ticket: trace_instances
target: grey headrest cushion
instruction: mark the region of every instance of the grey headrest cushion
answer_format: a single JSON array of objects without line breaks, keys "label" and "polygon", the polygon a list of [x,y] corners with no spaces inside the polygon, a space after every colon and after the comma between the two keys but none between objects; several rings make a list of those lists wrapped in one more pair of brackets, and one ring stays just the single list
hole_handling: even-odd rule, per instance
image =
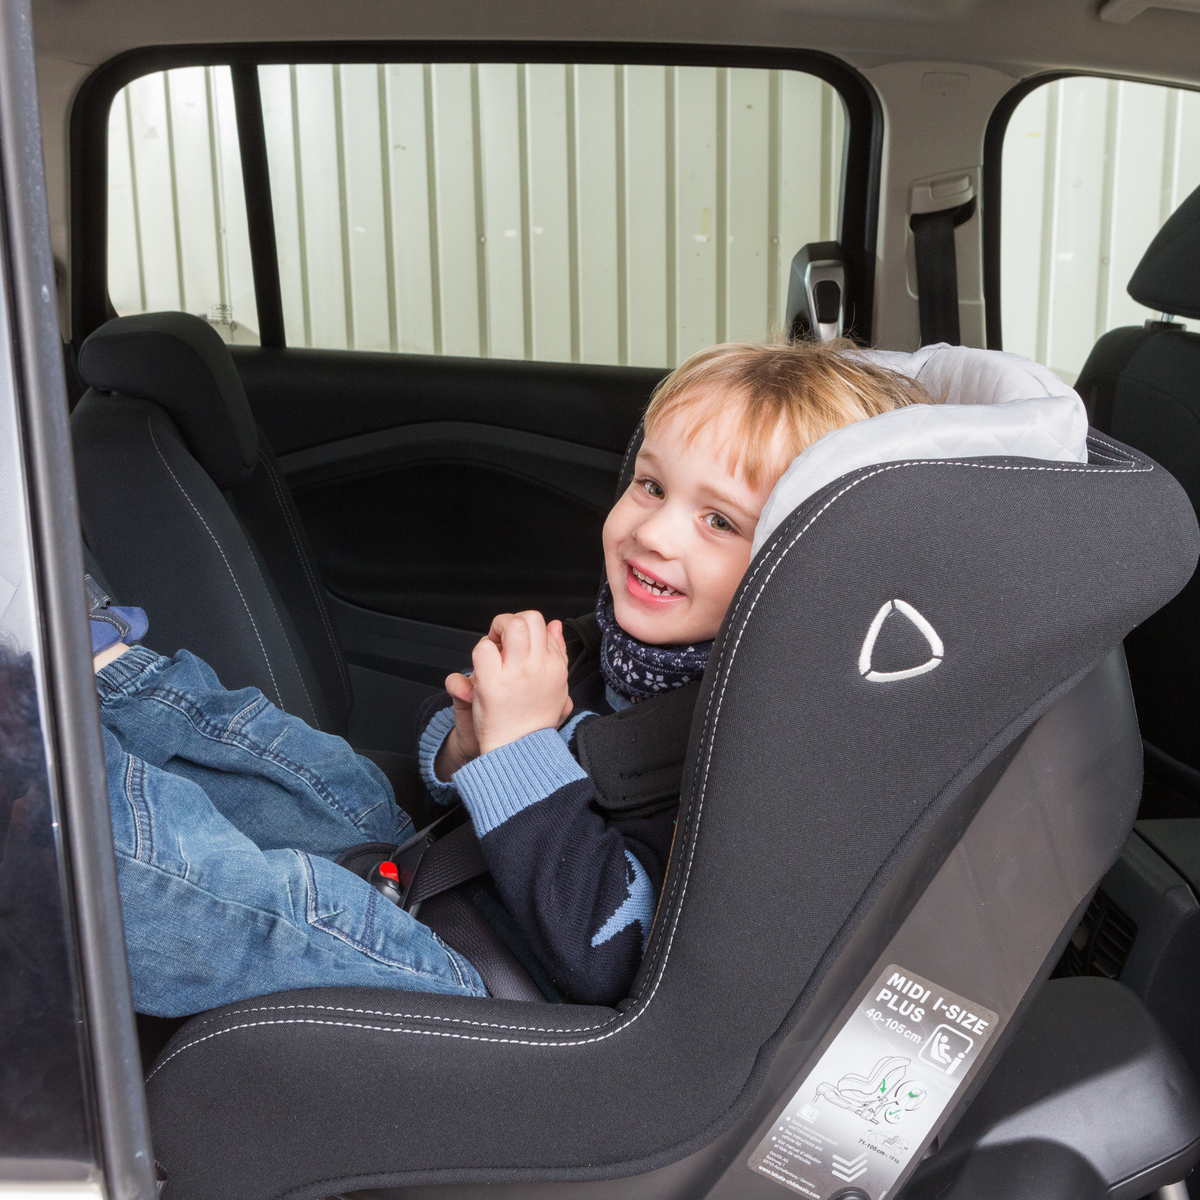
[{"label": "grey headrest cushion", "polygon": [[1200,188],[1197,188],[1164,224],[1150,244],[1128,284],[1128,292],[1135,301],[1154,310],[1193,319],[1200,319]]},{"label": "grey headrest cushion", "polygon": [[1049,369],[1017,355],[938,343],[913,353],[862,351],[862,356],[919,381],[933,400],[860,421],[823,436],[793,461],[768,498],[756,529],[752,552],[756,554],[787,515],[827,484],[865,466],[915,460],[1012,456],[1064,462],[1086,462],[1087,413],[1078,395]]},{"label": "grey headrest cushion", "polygon": [[85,381],[100,392],[114,392],[150,401],[166,410],[178,426],[191,453],[220,488],[230,488],[244,481],[253,472],[258,450],[257,429],[242,383],[224,341],[208,322],[187,313],[163,312],[117,318],[104,324],[86,339],[80,351],[79,370]]}]

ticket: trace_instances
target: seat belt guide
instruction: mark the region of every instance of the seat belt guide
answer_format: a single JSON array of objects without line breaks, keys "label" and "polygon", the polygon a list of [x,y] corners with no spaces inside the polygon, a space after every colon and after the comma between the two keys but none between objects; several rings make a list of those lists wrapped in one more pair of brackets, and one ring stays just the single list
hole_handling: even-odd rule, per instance
[{"label": "seat belt guide", "polygon": [[884,1200],[921,1155],[969,1077],[970,1069],[997,1026],[997,1014],[897,965],[888,966],[869,989],[750,1157],[747,1166],[810,1200],[830,1200],[840,1194],[868,1200]]}]

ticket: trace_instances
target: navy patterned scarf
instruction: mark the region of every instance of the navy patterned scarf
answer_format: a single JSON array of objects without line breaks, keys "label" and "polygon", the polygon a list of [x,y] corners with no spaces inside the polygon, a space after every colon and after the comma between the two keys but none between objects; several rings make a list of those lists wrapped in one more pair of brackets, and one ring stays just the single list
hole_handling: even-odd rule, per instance
[{"label": "navy patterned scarf", "polygon": [[651,645],[633,637],[616,622],[612,594],[606,581],[600,592],[596,614],[602,637],[600,662],[603,675],[614,691],[632,701],[639,701],[700,679],[704,670],[713,644],[711,640],[688,645],[666,646]]}]

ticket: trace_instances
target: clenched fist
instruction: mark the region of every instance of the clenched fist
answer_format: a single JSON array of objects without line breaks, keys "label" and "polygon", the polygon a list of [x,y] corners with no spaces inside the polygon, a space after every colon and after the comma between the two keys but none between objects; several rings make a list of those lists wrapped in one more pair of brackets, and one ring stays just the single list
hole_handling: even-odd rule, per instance
[{"label": "clenched fist", "polygon": [[501,614],[494,619],[488,634],[474,647],[472,677],[457,673],[447,677],[446,688],[454,702],[456,724],[437,757],[434,774],[444,781],[469,760],[543,728],[557,728],[569,715],[573,705],[567,693],[568,659],[560,621],[546,622],[540,613],[531,610],[517,614]]}]

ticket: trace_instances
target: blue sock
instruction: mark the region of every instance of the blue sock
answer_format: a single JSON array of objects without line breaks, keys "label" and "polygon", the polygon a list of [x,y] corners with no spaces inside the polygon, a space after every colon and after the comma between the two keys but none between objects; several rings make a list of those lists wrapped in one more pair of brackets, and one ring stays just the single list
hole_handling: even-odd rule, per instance
[{"label": "blue sock", "polygon": [[89,604],[89,615],[93,656],[119,642],[131,645],[141,640],[148,630],[148,619],[143,609],[110,605],[110,599],[89,575],[85,575],[85,583]]}]

